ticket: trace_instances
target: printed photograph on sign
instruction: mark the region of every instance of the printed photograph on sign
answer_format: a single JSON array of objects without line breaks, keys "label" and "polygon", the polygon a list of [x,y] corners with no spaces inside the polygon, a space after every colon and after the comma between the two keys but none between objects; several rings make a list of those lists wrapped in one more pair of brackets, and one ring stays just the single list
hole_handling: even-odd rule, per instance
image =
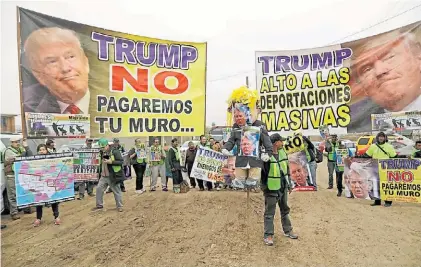
[{"label": "printed photograph on sign", "polygon": [[378,164],[377,160],[371,159],[353,158],[345,161],[344,176],[345,192],[345,196],[349,198],[370,199],[380,199],[379,184],[379,175]]},{"label": "printed photograph on sign", "polygon": [[345,159],[349,156],[348,149],[336,149],[336,157],[337,161],[336,162],[337,166],[345,166]]},{"label": "printed photograph on sign", "polygon": [[90,116],[88,115],[49,114],[37,113],[25,113],[26,123],[26,127],[28,135],[27,137],[32,139],[39,138],[41,139],[46,138],[85,138],[90,135]]},{"label": "printed photograph on sign", "polygon": [[[325,133],[320,132],[320,127],[329,127],[332,133],[339,134],[371,132],[372,128],[371,114],[382,114],[392,112],[402,112],[418,110],[421,105],[421,21],[388,32],[345,43],[316,48],[296,50],[268,51],[257,51],[255,55],[256,85],[260,95],[261,118],[269,132],[277,132],[282,135],[287,135],[289,131],[302,130],[304,136],[314,136]],[[393,128],[401,128],[401,125],[397,123]]]},{"label": "printed photograph on sign", "polygon": [[290,176],[292,187],[294,191],[313,191],[315,190],[312,179],[308,163],[307,157],[305,151],[300,151],[288,155],[288,161],[290,169]]},{"label": "printed photograph on sign", "polygon": [[159,145],[159,147],[152,146],[149,151],[150,159],[150,161],[161,161],[162,157],[162,149]]},{"label": "printed photograph on sign", "polygon": [[241,137],[240,146],[239,156],[255,157],[259,157],[259,149],[260,133],[260,129],[259,127],[249,126],[245,126],[242,131],[241,133]]},{"label": "printed photograph on sign", "polygon": [[[198,136],[206,130],[202,119],[205,117],[206,79],[206,43],[185,42],[172,41],[134,35],[82,24],[50,16],[22,8],[18,8],[18,24],[20,60],[23,112],[28,113],[85,115],[90,114],[90,137],[108,137],[113,134],[122,137],[149,136],[153,133],[162,136]],[[63,128],[69,135],[69,129]]]},{"label": "printed photograph on sign", "polygon": [[231,156],[224,160],[222,171],[225,180],[225,184],[230,185],[235,178],[235,162],[236,158],[235,156]]},{"label": "printed photograph on sign", "polygon": [[371,114],[372,124],[372,130],[375,131],[396,131],[394,132],[409,130],[421,130],[421,111],[411,111],[407,112],[399,112],[379,114]]},{"label": "printed photograph on sign", "polygon": [[73,158],[74,178],[76,182],[87,181],[97,181],[99,177],[99,172],[100,158],[99,149],[79,149],[73,151]]},{"label": "printed photograph on sign", "polygon": [[16,197],[17,207],[23,207],[34,206],[45,203],[59,202],[74,199],[74,187],[73,164],[73,159],[71,152],[66,155],[59,154],[45,155],[39,155],[31,157],[24,157],[16,160],[14,164],[15,171]]},{"label": "printed photograph on sign", "polygon": [[146,149],[137,149],[135,150],[136,154],[136,155],[138,159],[147,158],[147,154]]}]

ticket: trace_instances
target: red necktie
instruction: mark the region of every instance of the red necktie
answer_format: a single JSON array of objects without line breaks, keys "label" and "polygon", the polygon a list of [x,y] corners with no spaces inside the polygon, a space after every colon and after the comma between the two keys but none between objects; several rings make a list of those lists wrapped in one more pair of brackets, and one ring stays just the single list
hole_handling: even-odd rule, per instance
[{"label": "red necktie", "polygon": [[66,108],[65,112],[69,112],[71,114],[82,114],[82,112],[76,105],[72,104],[70,105]]}]

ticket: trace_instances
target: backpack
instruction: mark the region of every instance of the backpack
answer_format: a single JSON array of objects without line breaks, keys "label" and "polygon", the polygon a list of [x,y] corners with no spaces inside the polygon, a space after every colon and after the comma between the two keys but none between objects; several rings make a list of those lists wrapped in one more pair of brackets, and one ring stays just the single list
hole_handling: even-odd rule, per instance
[{"label": "backpack", "polygon": [[316,148],[315,151],[316,149],[316,158],[315,156],[316,163],[320,163],[323,162],[323,154],[320,150]]}]

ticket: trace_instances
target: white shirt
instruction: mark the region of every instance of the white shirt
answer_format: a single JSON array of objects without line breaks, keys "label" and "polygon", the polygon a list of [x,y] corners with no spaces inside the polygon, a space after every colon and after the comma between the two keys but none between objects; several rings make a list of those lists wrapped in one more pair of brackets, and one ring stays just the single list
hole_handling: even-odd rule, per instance
[{"label": "white shirt", "polygon": [[[407,106],[403,109],[400,111],[410,111],[421,110],[421,94],[420,96]],[[391,111],[385,110],[385,112],[389,112]]]},{"label": "white shirt", "polygon": [[[88,89],[85,95],[85,96],[75,103],[73,104],[76,106],[80,109],[83,114],[89,114],[90,95],[90,93],[89,89]],[[62,114],[69,114],[71,113],[65,110],[70,106],[70,105],[66,103],[60,102],[62,101],[57,100],[59,106]]]}]

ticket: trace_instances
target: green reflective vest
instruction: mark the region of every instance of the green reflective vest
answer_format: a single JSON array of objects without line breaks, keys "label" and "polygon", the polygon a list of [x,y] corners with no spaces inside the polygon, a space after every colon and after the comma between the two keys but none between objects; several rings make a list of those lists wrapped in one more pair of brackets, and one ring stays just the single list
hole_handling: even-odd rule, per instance
[{"label": "green reflective vest", "polygon": [[[120,171],[121,171],[122,167],[123,166],[117,165],[119,166],[113,165],[112,167],[114,172],[116,173]],[[112,154],[110,158],[111,158],[112,161],[115,161],[115,158],[113,154]]]},{"label": "green reflective vest", "polygon": [[270,167],[268,177],[267,185],[269,190],[277,190],[281,189],[282,185],[282,180],[284,176],[288,173],[288,158],[286,153],[284,149],[279,149],[278,152],[279,160],[278,160],[273,156],[271,156],[270,161]]},{"label": "green reflective vest", "polygon": [[336,158],[333,156],[336,154],[336,150],[338,147],[338,142],[337,142],[334,144],[330,142],[329,142],[331,145],[332,151],[330,152],[328,152],[328,160],[331,161],[336,161]]},{"label": "green reflective vest", "polygon": [[[146,162],[146,158],[142,158],[136,157],[136,162],[141,164]],[[140,150],[144,149],[146,150],[145,146],[140,145],[139,148],[135,146],[135,147],[132,148],[136,154],[137,156],[137,150],[139,150],[140,148]]]}]

